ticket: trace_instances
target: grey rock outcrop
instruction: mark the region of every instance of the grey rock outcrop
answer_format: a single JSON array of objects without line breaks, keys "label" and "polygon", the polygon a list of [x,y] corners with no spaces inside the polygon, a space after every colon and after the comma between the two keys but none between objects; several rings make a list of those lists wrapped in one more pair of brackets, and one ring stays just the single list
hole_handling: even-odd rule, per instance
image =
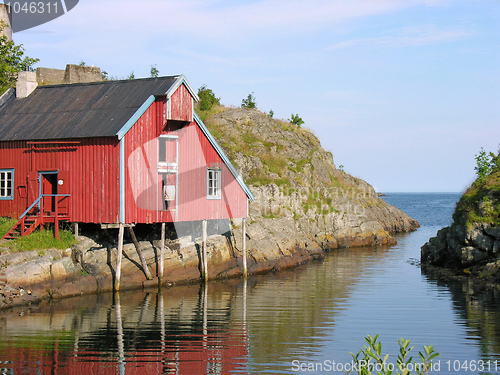
[{"label": "grey rock outcrop", "polygon": [[499,174],[498,172],[491,175],[487,183],[481,185],[474,183],[462,197],[458,203],[454,216],[454,221],[451,226],[442,229],[421,248],[421,264],[428,264],[436,266],[450,268],[467,274],[471,274],[492,282],[500,283],[500,234],[499,215],[500,209]]},{"label": "grey rock outcrop", "polygon": [[256,110],[239,108],[227,110],[206,120],[207,126],[232,160],[255,196],[255,201],[250,204],[249,249],[265,249],[270,252],[296,247],[305,248],[317,247],[326,250],[342,247],[388,244],[395,242],[389,233],[413,231],[420,224],[395,207],[388,204],[378,196],[371,185],[336,168],[331,153],[324,150],[316,136],[309,131],[288,123],[274,119]]}]

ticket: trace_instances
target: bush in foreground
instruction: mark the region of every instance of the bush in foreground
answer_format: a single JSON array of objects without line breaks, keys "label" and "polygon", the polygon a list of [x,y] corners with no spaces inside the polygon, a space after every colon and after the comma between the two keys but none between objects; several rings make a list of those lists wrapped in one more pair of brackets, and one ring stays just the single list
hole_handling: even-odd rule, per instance
[{"label": "bush in foreground", "polygon": [[364,340],[368,343],[356,355],[351,353],[356,368],[347,373],[357,373],[363,375],[370,375],[374,374],[385,375],[390,375],[394,373],[402,375],[419,374],[417,375],[429,374],[429,371],[432,367],[432,360],[440,354],[435,352],[432,346],[424,346],[424,353],[418,352],[420,362],[414,361],[410,353],[414,347],[410,347],[410,340],[398,339],[399,349],[399,353],[397,359],[396,365],[389,362],[389,354],[382,355],[382,345],[378,340],[379,334],[374,337],[368,335]]}]

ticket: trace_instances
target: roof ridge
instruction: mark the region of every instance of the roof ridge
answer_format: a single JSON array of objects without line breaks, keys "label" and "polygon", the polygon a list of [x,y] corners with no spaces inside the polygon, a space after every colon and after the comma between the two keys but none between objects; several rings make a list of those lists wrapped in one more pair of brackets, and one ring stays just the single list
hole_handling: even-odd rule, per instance
[{"label": "roof ridge", "polygon": [[36,90],[37,89],[49,88],[60,87],[66,87],[70,86],[72,87],[81,86],[96,85],[100,85],[118,83],[124,83],[137,81],[158,80],[174,79],[178,79],[181,75],[172,75],[170,76],[151,77],[132,79],[106,80],[93,82],[75,83],[57,84],[37,86]]}]

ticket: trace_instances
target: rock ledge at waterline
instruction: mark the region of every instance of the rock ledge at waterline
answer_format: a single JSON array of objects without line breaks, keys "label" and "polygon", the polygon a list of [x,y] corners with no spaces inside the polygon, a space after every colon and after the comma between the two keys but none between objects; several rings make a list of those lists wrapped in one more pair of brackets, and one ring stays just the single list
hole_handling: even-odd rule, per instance
[{"label": "rock ledge at waterline", "polygon": [[452,225],[442,229],[421,248],[421,263],[447,268],[461,275],[471,275],[477,279],[500,286],[500,171],[496,170],[488,176],[484,182],[475,181],[471,186],[462,196],[456,206]]},{"label": "rock ledge at waterline", "polygon": [[[391,233],[412,231],[419,226],[417,222],[379,197],[371,185],[336,168],[331,154],[323,149],[317,137],[307,130],[283,121],[275,120],[256,110],[221,108],[219,113],[206,120],[206,124],[249,186],[256,199],[250,205],[250,217],[247,221],[247,241],[249,273],[262,273],[291,267],[322,257],[325,251],[347,247],[395,244]],[[73,249],[63,251],[49,250],[41,257],[38,252],[0,255],[0,301],[0,306],[8,306],[18,303],[31,303],[39,299],[60,297],[112,290],[116,251],[116,239],[99,232],[83,238]],[[234,220],[230,234],[210,236],[208,240],[209,275],[211,279],[241,276],[242,227],[240,221]],[[197,281],[200,277],[198,251],[202,239],[189,236],[167,242],[164,283],[168,285]],[[122,265],[121,289],[155,285],[157,280],[147,281],[139,266],[140,262],[131,242],[124,246],[125,256]],[[141,247],[152,274],[156,274],[156,259],[159,249],[159,229],[141,238]]]}]

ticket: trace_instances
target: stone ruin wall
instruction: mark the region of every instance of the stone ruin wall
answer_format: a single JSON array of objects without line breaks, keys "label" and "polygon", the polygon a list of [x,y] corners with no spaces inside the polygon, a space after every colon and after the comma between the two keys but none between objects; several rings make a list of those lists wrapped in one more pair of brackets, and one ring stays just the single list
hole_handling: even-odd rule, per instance
[{"label": "stone ruin wall", "polygon": [[37,68],[37,81],[39,85],[68,84],[78,83],[99,82],[103,80],[100,68],[96,67],[84,66],[72,64],[68,64],[65,70],[60,69],[42,68]]}]

